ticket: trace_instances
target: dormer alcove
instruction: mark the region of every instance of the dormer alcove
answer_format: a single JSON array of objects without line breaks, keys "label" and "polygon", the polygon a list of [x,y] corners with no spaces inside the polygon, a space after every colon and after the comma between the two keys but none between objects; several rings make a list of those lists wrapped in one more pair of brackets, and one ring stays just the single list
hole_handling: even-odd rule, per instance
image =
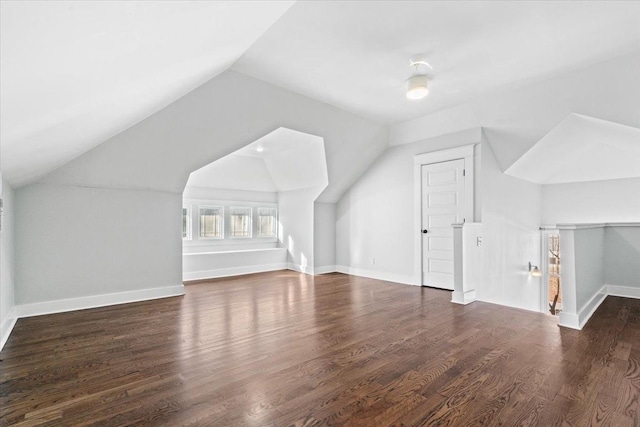
[{"label": "dormer alcove", "polygon": [[279,128],[248,145],[191,173],[183,194],[183,280],[196,280],[283,269],[287,268],[306,273],[313,271],[313,223],[314,201],[328,182],[323,138],[285,128]]}]

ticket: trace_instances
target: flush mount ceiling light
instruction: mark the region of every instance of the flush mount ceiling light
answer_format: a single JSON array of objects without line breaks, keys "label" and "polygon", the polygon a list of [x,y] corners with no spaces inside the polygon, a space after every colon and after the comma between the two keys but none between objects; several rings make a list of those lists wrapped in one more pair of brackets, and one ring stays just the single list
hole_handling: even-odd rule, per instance
[{"label": "flush mount ceiling light", "polygon": [[406,80],[406,95],[408,99],[412,99],[414,100],[421,99],[427,96],[429,92],[428,85],[428,77],[425,70],[426,68],[433,69],[425,59],[423,55],[417,55],[410,58],[410,66],[414,68],[414,74]]}]

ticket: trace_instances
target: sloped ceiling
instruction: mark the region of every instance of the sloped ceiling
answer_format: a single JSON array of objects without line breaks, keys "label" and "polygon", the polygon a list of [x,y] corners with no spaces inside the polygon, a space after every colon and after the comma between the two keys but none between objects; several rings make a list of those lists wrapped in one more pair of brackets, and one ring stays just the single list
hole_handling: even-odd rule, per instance
[{"label": "sloped ceiling", "polygon": [[316,136],[284,128],[279,128],[250,144],[191,173],[186,187],[195,187],[270,192],[277,192],[311,188],[326,187],[328,181],[323,139]]},{"label": "sloped ceiling", "polygon": [[265,164],[264,159],[256,157],[243,156],[235,153],[224,157],[191,173],[185,189],[196,187],[201,188],[226,189],[235,190],[267,192],[276,192],[277,190],[272,178]]},{"label": "sloped ceiling", "polygon": [[[640,46],[640,2],[573,1],[492,1],[466,2],[438,1],[299,1],[261,37],[232,67],[238,71],[386,124],[401,122],[459,104],[496,89],[516,86],[556,76],[565,72],[626,54]],[[423,52],[433,68],[429,97],[419,101],[406,100],[404,83],[411,73],[409,57]]]},{"label": "sloped ceiling", "polygon": [[[473,126],[481,126],[502,170],[506,171],[540,140],[571,114],[600,119],[622,126],[640,129],[640,80],[637,75],[640,68],[640,49],[630,54],[575,70],[553,78],[518,88],[501,90],[478,98],[466,104],[391,126],[390,144],[405,144]],[[615,168],[616,160],[607,157],[607,161]]]},{"label": "sloped ceiling", "polygon": [[507,174],[539,184],[553,184],[640,177],[640,129],[578,114],[571,114],[552,129],[529,150],[504,172]]},{"label": "sloped ceiling", "polygon": [[[86,185],[181,190],[190,171],[226,155],[283,125],[324,137],[329,184],[320,200],[334,202],[388,145],[388,124],[467,104],[464,120],[482,125],[504,170],[566,115],[575,112],[624,124],[630,123],[607,110],[624,110],[592,100],[608,96],[601,87],[614,88],[613,99],[626,94],[615,72],[599,73],[614,79],[605,85],[594,79],[572,79],[581,83],[580,95],[566,74],[640,49],[640,2],[405,2],[401,1],[287,2],[1,2],[0,153],[3,173],[14,187],[38,180]],[[405,100],[403,85],[409,74],[408,57],[419,52],[426,53],[434,68],[430,96],[419,102]],[[542,89],[543,97],[522,88],[550,80],[559,82]],[[624,65],[623,74],[638,74],[633,66]],[[412,136],[392,129],[406,143]],[[221,72],[238,58],[233,70]],[[455,116],[447,128],[455,132]],[[560,99],[565,92],[575,99]]]},{"label": "sloped ceiling", "polygon": [[162,108],[226,69],[292,5],[293,1],[202,1],[167,2],[161,1],[1,1],[0,6],[0,115],[1,164],[4,177],[16,187],[58,167]]},{"label": "sloped ceiling", "polygon": [[388,131],[386,127],[358,116],[234,71],[228,70],[160,111],[43,177],[38,181],[58,185],[87,186],[91,187],[182,192],[191,172],[240,149],[279,128],[283,127],[323,138],[329,184],[318,198],[319,202],[336,202],[343,193],[388,146]]}]

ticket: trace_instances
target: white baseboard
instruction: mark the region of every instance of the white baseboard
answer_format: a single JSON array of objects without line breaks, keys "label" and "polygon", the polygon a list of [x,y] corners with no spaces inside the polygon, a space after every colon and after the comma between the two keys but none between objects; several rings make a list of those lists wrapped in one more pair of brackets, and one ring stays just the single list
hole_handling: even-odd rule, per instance
[{"label": "white baseboard", "polygon": [[0,324],[0,351],[1,351],[9,337],[16,323],[17,319],[17,314],[16,307],[14,306],[4,320]]},{"label": "white baseboard", "polygon": [[606,298],[608,294],[608,290],[606,284],[585,304],[578,314],[579,328],[582,329],[587,322]]},{"label": "white baseboard", "polygon": [[614,296],[640,299],[640,288],[620,286],[616,285],[604,285],[580,310],[578,314],[563,312],[559,313],[559,325],[565,327],[581,330],[605,299],[608,296]]},{"label": "white baseboard", "polygon": [[579,320],[579,316],[576,314],[564,312],[560,312],[559,316],[559,320],[558,322],[559,326],[580,330],[581,328]]},{"label": "white baseboard", "polygon": [[294,271],[301,273],[312,275],[313,275],[313,271],[307,266],[304,266],[299,264],[287,263],[285,268]]},{"label": "white baseboard", "polygon": [[275,264],[271,264],[255,265],[218,269],[190,272],[183,272],[183,281],[199,280],[208,279],[219,278],[242,275],[273,271],[287,269],[288,265],[285,263],[277,263]]},{"label": "white baseboard", "polygon": [[614,296],[630,298],[640,299],[640,287],[629,287],[614,285],[606,285],[607,289],[607,294],[610,296]]},{"label": "white baseboard", "polygon": [[458,304],[466,305],[472,302],[476,301],[476,290],[464,292],[458,291],[452,291],[452,297],[451,302]]},{"label": "white baseboard", "polygon": [[100,307],[135,302],[184,295],[184,287],[181,283],[180,285],[164,287],[114,293],[51,301],[26,304],[16,306],[17,316],[19,318],[73,311]]},{"label": "white baseboard", "polygon": [[339,265],[335,265],[335,271],[346,274],[370,278],[403,284],[419,286],[421,284],[415,283],[415,279],[411,276],[397,274],[370,270],[360,269]]},{"label": "white baseboard", "polygon": [[319,275],[328,273],[332,273],[337,271],[335,265],[328,265],[330,266],[326,266],[314,268],[314,275]]}]

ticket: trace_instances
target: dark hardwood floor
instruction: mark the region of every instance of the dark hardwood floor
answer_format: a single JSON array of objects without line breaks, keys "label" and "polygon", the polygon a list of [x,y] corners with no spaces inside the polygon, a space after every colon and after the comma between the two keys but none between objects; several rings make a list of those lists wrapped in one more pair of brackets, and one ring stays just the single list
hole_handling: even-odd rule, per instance
[{"label": "dark hardwood floor", "polygon": [[551,316],[478,302],[465,306],[451,305],[449,292],[336,274],[313,277],[282,271],[189,285],[185,296],[19,320],[0,357],[0,425],[59,426],[197,425],[210,426],[411,426],[432,425],[465,426],[486,425],[591,426],[640,426],[640,300],[608,297],[582,332],[559,328]]}]

